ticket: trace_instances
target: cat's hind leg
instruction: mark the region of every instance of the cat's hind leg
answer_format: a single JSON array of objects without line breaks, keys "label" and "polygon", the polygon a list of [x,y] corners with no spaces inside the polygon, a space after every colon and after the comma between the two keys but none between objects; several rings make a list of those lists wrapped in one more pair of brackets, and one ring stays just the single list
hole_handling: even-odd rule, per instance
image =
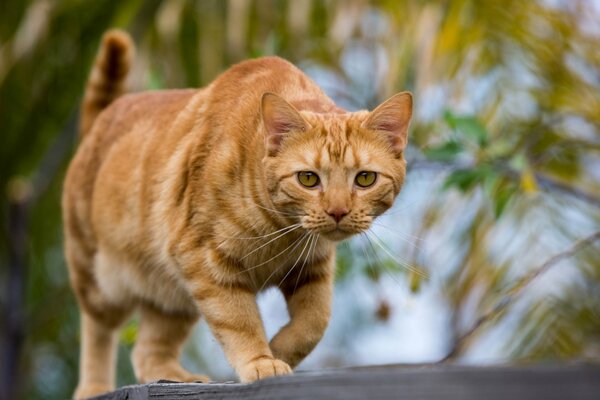
[{"label": "cat's hind leg", "polygon": [[70,270],[71,282],[77,298],[81,312],[81,341],[79,375],[79,381],[74,396],[77,400],[94,396],[114,389],[118,335],[118,329],[130,314],[132,310],[132,305],[118,305],[108,299],[99,288],[93,272],[94,256],[76,241],[67,242],[66,254]]},{"label": "cat's hind leg", "polygon": [[148,304],[143,304],[140,308],[141,319],[138,333],[132,356],[132,360],[136,377],[141,384],[162,379],[180,382],[207,382],[211,379],[204,375],[193,374],[184,369],[179,362],[179,358],[182,346],[199,317],[199,313],[170,313]]},{"label": "cat's hind leg", "polygon": [[74,397],[77,399],[83,399],[101,394],[115,389],[115,373],[118,337],[116,327],[108,325],[83,312],[81,318],[81,339],[80,372],[79,382]]}]

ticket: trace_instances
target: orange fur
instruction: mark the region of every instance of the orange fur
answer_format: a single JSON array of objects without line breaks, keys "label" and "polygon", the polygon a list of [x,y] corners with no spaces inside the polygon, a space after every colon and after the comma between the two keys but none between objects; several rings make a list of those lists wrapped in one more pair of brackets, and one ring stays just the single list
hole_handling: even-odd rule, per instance
[{"label": "orange fur", "polygon": [[[115,332],[133,310],[141,310],[141,324],[132,358],[136,376],[141,383],[159,379],[186,381],[209,379],[186,372],[178,363],[179,351],[192,324],[202,315],[221,344],[230,363],[244,382],[289,372],[316,346],[327,325],[330,314],[336,242],[368,229],[373,219],[391,206],[402,185],[405,173],[404,149],[411,112],[410,94],[397,94],[373,112],[348,113],[338,107],[302,72],[281,58],[267,57],[236,64],[204,89],[158,91],[124,95],[100,110],[120,94],[133,49],[126,33],[113,30],[106,35],[83,103],[82,130],[85,136],[69,168],[63,194],[66,252],[72,284],[83,314],[80,377],[76,398],[82,398],[114,388]],[[279,286],[287,301],[291,321],[269,342],[266,337],[256,304],[256,293],[270,286]],[[320,184],[312,189],[300,185],[297,176],[298,171],[312,171],[320,177]],[[358,172],[375,171],[378,178],[372,187],[360,188],[353,182]]]}]

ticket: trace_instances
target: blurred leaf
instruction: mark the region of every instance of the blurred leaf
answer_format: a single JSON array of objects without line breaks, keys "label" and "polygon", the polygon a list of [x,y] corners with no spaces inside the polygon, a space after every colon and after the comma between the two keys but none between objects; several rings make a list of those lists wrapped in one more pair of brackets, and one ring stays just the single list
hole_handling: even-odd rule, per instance
[{"label": "blurred leaf", "polygon": [[521,187],[525,193],[530,194],[538,192],[539,190],[535,176],[534,172],[528,167],[521,172],[521,177],[520,181]]},{"label": "blurred leaf", "polygon": [[[414,294],[418,293],[421,289],[423,282],[427,279],[425,274],[421,274],[414,270],[409,271],[409,287],[410,291]],[[418,269],[418,270],[423,271],[424,269],[420,267],[414,267]]]},{"label": "blurred leaf", "polygon": [[121,342],[127,345],[132,346],[135,342],[137,336],[138,328],[138,324],[137,320],[132,320],[127,323],[127,325],[122,329],[120,337]]},{"label": "blurred leaf", "polygon": [[451,140],[440,145],[435,147],[428,148],[424,150],[424,155],[429,159],[433,161],[440,161],[449,162],[454,161],[459,154],[463,151],[463,146],[459,142]]},{"label": "blurred leaf", "polygon": [[447,124],[455,131],[460,134],[465,136],[467,139],[475,141],[481,148],[488,144],[488,134],[486,129],[480,121],[475,116],[458,116],[447,110],[444,114],[444,118]]},{"label": "blurred leaf", "polygon": [[503,214],[506,208],[510,201],[518,191],[516,184],[507,179],[500,180],[495,194],[492,199],[494,206],[494,214],[496,219],[500,218]]},{"label": "blurred leaf", "polygon": [[483,186],[484,192],[489,199],[493,200],[494,197],[502,179],[505,179],[500,173],[495,170],[491,170],[493,171],[487,175],[485,181],[484,179]]},{"label": "blurred leaf", "polygon": [[465,192],[471,189],[483,181],[484,178],[487,174],[487,168],[476,167],[472,169],[458,169],[450,173],[446,179],[444,183],[444,188],[446,189],[454,187],[458,189],[463,192]]},{"label": "blurred leaf", "polygon": [[336,263],[335,280],[339,281],[343,280],[348,277],[352,269],[353,263],[353,255],[347,245],[337,245]]},{"label": "blurred leaf", "polygon": [[379,281],[382,271],[381,272],[381,267],[377,264],[367,264],[365,268],[365,273],[367,277],[371,280],[375,282]]}]

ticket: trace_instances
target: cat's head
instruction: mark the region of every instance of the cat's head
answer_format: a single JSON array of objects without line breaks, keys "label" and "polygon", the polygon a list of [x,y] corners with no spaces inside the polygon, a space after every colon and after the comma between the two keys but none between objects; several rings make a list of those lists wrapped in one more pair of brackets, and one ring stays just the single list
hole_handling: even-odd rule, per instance
[{"label": "cat's head", "polygon": [[271,93],[262,96],[261,113],[265,135],[266,155],[264,160],[268,190],[274,206],[291,221],[301,223],[304,229],[334,241],[338,241],[367,230],[375,218],[391,207],[402,186],[405,175],[405,161],[403,155],[407,142],[407,134],[412,112],[412,96],[407,91],[391,97],[371,112],[321,114],[297,110],[281,97]]}]

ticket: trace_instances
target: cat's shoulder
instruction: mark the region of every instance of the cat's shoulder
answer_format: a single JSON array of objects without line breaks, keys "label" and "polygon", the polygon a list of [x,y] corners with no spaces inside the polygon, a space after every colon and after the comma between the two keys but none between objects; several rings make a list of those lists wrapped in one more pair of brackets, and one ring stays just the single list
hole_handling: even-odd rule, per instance
[{"label": "cat's shoulder", "polygon": [[253,84],[256,80],[260,81],[265,79],[274,81],[289,79],[290,76],[304,76],[303,72],[292,63],[280,57],[274,56],[266,56],[253,59],[249,59],[236,64],[223,72],[213,83],[214,86],[219,86],[225,83],[235,82],[236,84],[243,83],[248,83]]}]

